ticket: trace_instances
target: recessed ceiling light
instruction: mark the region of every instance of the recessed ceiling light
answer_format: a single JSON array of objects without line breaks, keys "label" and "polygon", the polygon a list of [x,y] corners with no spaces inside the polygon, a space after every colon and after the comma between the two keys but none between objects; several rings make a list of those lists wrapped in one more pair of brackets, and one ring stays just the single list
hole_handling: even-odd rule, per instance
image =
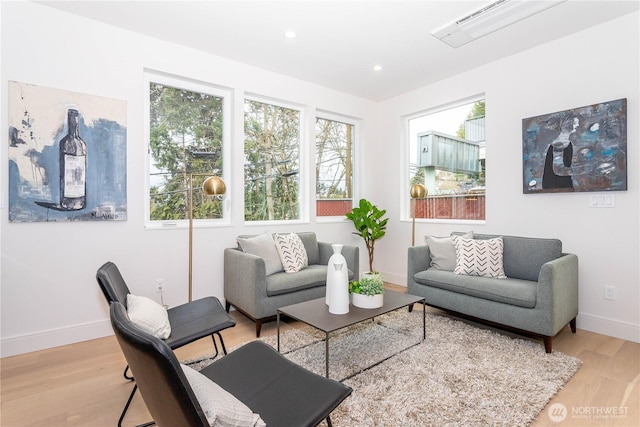
[{"label": "recessed ceiling light", "polygon": [[296,33],[293,31],[286,31],[284,34],[285,37],[291,39],[296,38]]},{"label": "recessed ceiling light", "polygon": [[375,65],[373,68],[374,71],[381,71],[383,67],[380,65]]}]

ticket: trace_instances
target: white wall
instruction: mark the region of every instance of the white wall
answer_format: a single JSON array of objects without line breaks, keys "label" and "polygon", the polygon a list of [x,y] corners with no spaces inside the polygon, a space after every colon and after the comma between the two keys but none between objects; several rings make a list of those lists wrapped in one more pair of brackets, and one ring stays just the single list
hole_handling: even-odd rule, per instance
[{"label": "white wall", "polygon": [[[128,221],[122,222],[88,223],[7,223],[7,149],[0,150],[0,233],[1,239],[0,308],[2,357],[111,334],[107,308],[95,280],[96,269],[106,260],[117,262],[134,293],[155,298],[155,278],[165,278],[165,301],[173,306],[186,301],[188,230],[149,230],[144,228],[144,93],[143,70],[147,68],[228,87],[234,91],[232,178],[228,183],[232,226],[197,230],[194,234],[194,298],[213,294],[222,299],[222,248],[233,246],[236,234],[265,231],[265,226],[244,226],[242,219],[242,184],[242,144],[242,101],[245,92],[269,96],[305,106],[307,132],[312,135],[315,108],[361,118],[357,168],[367,164],[358,181],[361,195],[388,210],[391,219],[388,234],[377,244],[376,265],[390,281],[405,284],[406,248],[410,243],[411,223],[399,219],[407,190],[401,176],[402,116],[478,93],[486,93],[489,148],[487,222],[481,226],[418,223],[418,242],[424,234],[444,235],[455,229],[472,229],[482,232],[562,238],[565,251],[579,254],[581,279],[579,327],[638,341],[640,264],[638,112],[639,84],[637,13],[378,104],[224,59],[95,23],[29,2],[1,2],[0,6],[2,55],[0,70],[0,132],[7,136],[7,85],[10,80],[126,100],[128,105],[127,132]],[[615,209],[589,209],[587,194],[523,195],[521,188],[521,118],[624,97],[628,98],[629,191],[615,193]],[[315,230],[321,240],[361,245],[361,267],[366,267],[364,247],[347,222],[311,222],[267,228],[272,231]],[[616,302],[602,299],[604,284],[616,285],[618,296]],[[307,183],[307,191],[314,194],[313,182]],[[63,234],[68,245],[60,245]]]},{"label": "white wall", "polygon": [[[424,222],[416,224],[416,242],[422,242],[425,234],[447,235],[454,230],[470,230],[485,233],[561,238],[564,251],[579,255],[580,285],[578,327],[640,342],[639,298],[640,266],[639,193],[640,175],[639,124],[639,14],[634,13],[554,42],[526,51],[381,103],[378,119],[382,141],[393,141],[394,148],[380,150],[375,162],[383,171],[400,170],[404,162],[401,117],[481,93],[486,94],[487,127],[487,189],[486,224],[458,225]],[[628,98],[628,191],[615,193],[615,208],[589,208],[590,193],[522,195],[522,153],[521,120],[524,118],[620,98]],[[399,222],[401,204],[408,200],[408,189],[402,177],[392,172],[376,183],[376,198],[384,201],[392,219],[387,235],[379,243],[376,256],[379,269],[399,283],[406,283],[406,253],[397,248],[410,245],[411,222]],[[605,285],[616,286],[617,300],[610,301],[603,298]]]},{"label": "white wall", "polygon": [[[33,223],[8,223],[7,205],[7,149],[0,150],[2,204],[0,209],[2,245],[1,276],[1,333],[2,357],[112,334],[108,319],[108,309],[95,279],[96,269],[109,259],[118,265],[133,292],[156,299],[154,279],[165,278],[165,302],[174,306],[187,301],[188,229],[152,230],[144,228],[145,179],[144,94],[143,70],[147,68],[231,88],[234,92],[231,173],[227,197],[231,201],[232,223],[229,227],[199,228],[194,231],[194,298],[213,295],[223,299],[223,249],[234,245],[237,234],[264,232],[265,226],[244,226],[242,217],[243,171],[243,98],[245,92],[283,100],[303,106],[306,117],[304,125],[307,134],[308,168],[313,164],[315,108],[362,119],[361,135],[364,139],[376,105],[369,101],[175,45],[120,30],[29,2],[2,2],[1,129],[5,142],[7,133],[7,88],[9,80],[127,100],[127,180],[128,220],[123,222]],[[352,225],[346,221],[317,224],[314,218],[310,223],[267,227],[271,231],[315,230],[320,240],[359,245],[358,238],[350,234]],[[314,183],[308,182],[307,193],[314,194]],[[312,203],[307,207],[313,214],[316,206]]]}]

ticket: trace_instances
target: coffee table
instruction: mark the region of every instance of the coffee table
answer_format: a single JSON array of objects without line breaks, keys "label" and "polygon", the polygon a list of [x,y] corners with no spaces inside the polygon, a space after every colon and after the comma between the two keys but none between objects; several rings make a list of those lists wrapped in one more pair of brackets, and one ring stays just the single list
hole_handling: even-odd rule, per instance
[{"label": "coffee table", "polygon": [[384,303],[382,307],[373,309],[363,309],[350,305],[348,314],[336,315],[330,313],[324,297],[280,308],[277,311],[277,350],[280,351],[280,318],[282,314],[307,324],[325,333],[325,357],[326,377],[329,378],[329,334],[338,330],[376,317],[389,312],[421,302],[423,306],[423,342],[426,337],[426,321],[425,298],[395,291],[385,290],[384,297]]}]

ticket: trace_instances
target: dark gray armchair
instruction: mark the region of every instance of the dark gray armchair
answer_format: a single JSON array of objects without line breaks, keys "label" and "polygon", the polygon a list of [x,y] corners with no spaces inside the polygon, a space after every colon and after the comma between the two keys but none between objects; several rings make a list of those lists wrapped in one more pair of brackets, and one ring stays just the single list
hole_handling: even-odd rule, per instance
[{"label": "dark gray armchair", "polygon": [[[255,413],[269,426],[315,426],[325,419],[331,426],[330,413],[352,392],[351,388],[333,380],[322,377],[303,368],[290,361],[263,342],[255,341],[241,347],[203,369],[201,373],[231,394]],[[209,426],[204,410],[171,348],[163,341],[141,330],[130,321],[123,305],[114,301],[110,306],[111,323],[118,341],[135,377],[146,405],[154,420],[159,426]]]},{"label": "dark gray armchair", "polygon": [[[206,297],[177,306],[168,309],[169,322],[171,326],[171,335],[164,341],[170,348],[175,349],[207,336],[212,336],[216,357],[219,352],[215,337],[217,335],[224,354],[226,354],[226,350],[222,336],[220,332],[225,329],[235,326],[235,322],[227,313],[218,299],[214,297]],[[96,276],[99,285],[108,303],[117,302],[126,307],[127,296],[130,291],[117,266],[112,262],[107,262],[98,269]],[[135,384],[119,419],[118,426],[120,426],[137,389]],[[129,380],[134,380],[127,373],[129,366],[124,370],[124,377]]]}]

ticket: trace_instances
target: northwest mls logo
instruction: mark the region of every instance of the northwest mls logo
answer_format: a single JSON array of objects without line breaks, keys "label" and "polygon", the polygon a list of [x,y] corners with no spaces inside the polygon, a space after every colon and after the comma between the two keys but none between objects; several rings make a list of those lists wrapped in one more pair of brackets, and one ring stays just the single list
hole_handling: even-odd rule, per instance
[{"label": "northwest mls logo", "polygon": [[553,422],[559,423],[565,420],[568,414],[567,408],[563,404],[559,403],[554,403],[549,407],[548,412],[549,419]]}]

